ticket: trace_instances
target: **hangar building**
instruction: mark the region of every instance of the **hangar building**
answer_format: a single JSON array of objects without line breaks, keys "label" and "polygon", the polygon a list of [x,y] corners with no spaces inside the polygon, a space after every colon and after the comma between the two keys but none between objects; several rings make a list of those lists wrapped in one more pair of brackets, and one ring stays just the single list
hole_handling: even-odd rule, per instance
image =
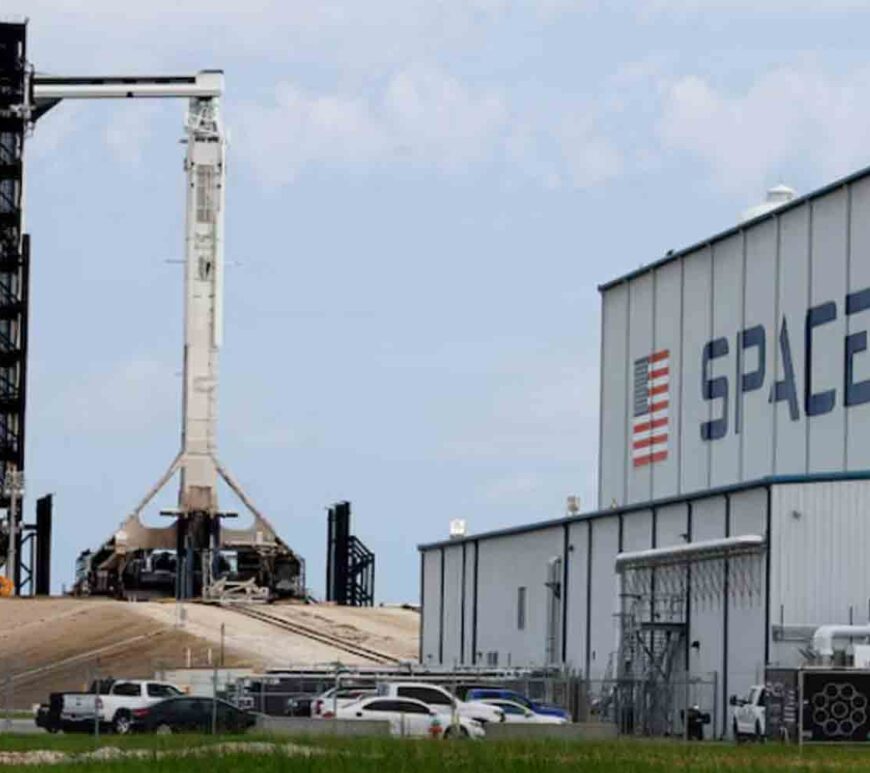
[{"label": "hangar building", "polygon": [[422,616],[421,661],[447,665],[564,665],[598,681],[648,668],[712,680],[717,735],[727,732],[728,698],[763,679],[765,665],[797,666],[817,625],[866,622],[870,616],[870,413],[870,169],[864,170],[601,286],[602,308],[598,510],[420,546]]}]

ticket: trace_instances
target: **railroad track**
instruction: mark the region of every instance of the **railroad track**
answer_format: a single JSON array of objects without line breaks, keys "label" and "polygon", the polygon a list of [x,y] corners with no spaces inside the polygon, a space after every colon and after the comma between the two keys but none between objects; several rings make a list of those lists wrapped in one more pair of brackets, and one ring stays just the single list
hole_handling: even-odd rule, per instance
[{"label": "railroad track", "polygon": [[224,608],[240,613],[252,619],[272,625],[282,629],[354,655],[362,657],[381,665],[395,665],[401,663],[401,659],[387,653],[364,646],[285,618],[269,613],[261,608],[248,605],[234,604],[227,604]]}]

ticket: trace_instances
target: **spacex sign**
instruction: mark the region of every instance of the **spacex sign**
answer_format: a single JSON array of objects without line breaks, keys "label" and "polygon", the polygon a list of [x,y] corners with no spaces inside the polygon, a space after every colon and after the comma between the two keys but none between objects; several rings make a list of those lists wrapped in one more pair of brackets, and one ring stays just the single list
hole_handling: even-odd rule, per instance
[{"label": "spacex sign", "polygon": [[[870,310],[870,287],[846,295],[840,303],[830,300],[807,309],[802,325],[791,327],[783,315],[774,338],[776,351],[767,351],[768,332],[763,324],[759,324],[739,330],[732,338],[718,337],[705,342],[701,354],[701,397],[713,404],[713,418],[700,424],[700,435],[705,442],[723,439],[729,432],[740,433],[744,425],[740,409],[741,395],[766,389],[769,403],[786,403],[791,421],[831,413],[839,400],[847,408],[870,402],[870,379],[856,379],[856,365],[862,357],[867,357],[870,312],[863,329],[847,334],[838,342],[842,352],[842,369],[838,372],[820,372],[814,369],[814,353],[819,345],[817,339],[827,325],[844,315],[850,318]],[[796,372],[794,352],[798,346],[803,347],[803,373]],[[715,374],[722,363],[734,376]],[[774,373],[774,363],[778,363],[778,373]]]},{"label": "spacex sign", "polygon": [[665,257],[602,285],[602,319],[599,457],[599,507],[661,499],[771,477],[870,471],[870,168],[822,190]]}]

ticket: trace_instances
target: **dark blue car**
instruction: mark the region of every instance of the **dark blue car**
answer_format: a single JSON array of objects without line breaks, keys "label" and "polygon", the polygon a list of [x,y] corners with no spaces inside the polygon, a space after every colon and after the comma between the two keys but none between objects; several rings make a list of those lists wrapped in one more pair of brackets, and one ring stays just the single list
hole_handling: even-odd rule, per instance
[{"label": "dark blue car", "polygon": [[538,703],[529,699],[521,694],[512,690],[496,688],[471,688],[465,695],[464,700],[468,701],[490,699],[500,699],[512,701],[521,705],[538,714],[562,717],[570,721],[571,717],[569,712],[559,707]]}]

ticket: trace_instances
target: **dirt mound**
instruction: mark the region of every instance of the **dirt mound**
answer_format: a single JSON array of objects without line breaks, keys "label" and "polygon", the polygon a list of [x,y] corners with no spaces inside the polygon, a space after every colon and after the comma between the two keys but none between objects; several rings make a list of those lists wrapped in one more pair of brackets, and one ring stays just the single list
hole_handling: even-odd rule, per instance
[{"label": "dirt mound", "polygon": [[[198,604],[185,604],[185,631],[199,638],[218,645],[223,634],[227,646],[244,653],[270,668],[324,664],[340,661],[348,665],[372,665],[374,661],[259,620],[251,619],[229,608]],[[416,659],[418,655],[419,613],[399,608],[344,608],[327,605],[274,604],[263,607],[268,614],[296,622],[354,644],[360,644],[400,659]],[[170,624],[176,613],[174,605],[150,603],[133,604],[138,613],[164,625]]]},{"label": "dirt mound", "polygon": [[[217,662],[222,641],[225,667],[262,669],[323,664],[340,661],[348,665],[365,665],[368,661],[342,650],[224,608],[193,603],[184,604],[182,615],[174,602],[124,602],[111,600],[62,598],[34,599],[0,599],[0,707],[26,708],[46,700],[50,692],[82,689],[96,677],[149,678],[160,670],[208,666]],[[356,609],[322,605],[268,605],[269,613],[403,659],[416,659],[418,651],[419,614],[401,607]]]},{"label": "dirt mound", "polygon": [[[209,649],[216,658],[214,645],[172,625],[157,625],[147,617],[136,613],[134,604],[106,600],[52,599],[0,599],[0,705],[24,708],[45,700],[50,692],[81,689],[97,676],[152,677],[158,669],[208,665]],[[229,647],[225,653],[225,665],[259,667],[259,661]]]}]

